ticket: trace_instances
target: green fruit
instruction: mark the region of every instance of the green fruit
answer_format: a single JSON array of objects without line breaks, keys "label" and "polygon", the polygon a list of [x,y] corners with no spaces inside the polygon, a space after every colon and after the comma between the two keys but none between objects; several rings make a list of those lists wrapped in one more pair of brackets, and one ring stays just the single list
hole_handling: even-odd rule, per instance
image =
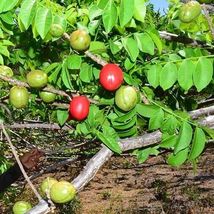
[{"label": "green fruit", "polygon": [[32,208],[31,204],[27,202],[23,201],[19,201],[15,203],[13,207],[13,213],[16,214],[24,214]]},{"label": "green fruit", "polygon": [[130,86],[122,86],[116,91],[115,98],[115,102],[118,107],[122,110],[124,111],[128,111],[135,107],[138,101],[138,95],[137,91],[134,87]]},{"label": "green fruit", "polygon": [[13,76],[13,72],[11,68],[7,66],[1,65],[0,66],[0,75],[3,75],[8,77],[12,77]]},{"label": "green fruit", "polygon": [[70,44],[72,48],[78,51],[82,51],[86,50],[89,46],[91,41],[91,39],[88,33],[84,30],[77,30],[73,32],[70,36]]},{"label": "green fruit", "polygon": [[194,1],[191,1],[187,3],[182,5],[182,7],[180,9],[179,13],[179,17],[180,21],[185,22],[183,23],[188,23],[192,21],[198,17],[200,15],[201,11],[201,6],[198,2]]},{"label": "green fruit", "polygon": [[27,75],[27,83],[33,88],[41,88],[47,85],[48,80],[48,76],[47,75],[44,71],[40,70],[36,70],[29,72]]},{"label": "green fruit", "polygon": [[70,201],[75,197],[76,191],[73,185],[70,183],[66,181],[60,181],[60,182],[53,184],[50,190],[50,197],[53,202],[58,203],[65,203]]},{"label": "green fruit", "polygon": [[18,108],[18,109],[26,107],[28,103],[29,97],[28,91],[25,87],[19,86],[15,86],[10,89],[9,98],[10,103],[16,108]]},{"label": "green fruit", "polygon": [[[50,92],[44,91],[43,91],[39,93],[40,98],[44,101],[43,102],[47,103],[51,103],[55,101],[56,97],[56,94]],[[50,86],[48,86],[51,88],[54,88]]]},{"label": "green fruit", "polygon": [[50,34],[54,37],[61,37],[63,35],[64,31],[64,30],[61,25],[57,24],[52,24],[50,30]]},{"label": "green fruit", "polygon": [[58,181],[56,179],[49,177],[48,177],[44,180],[43,181],[40,187],[42,194],[46,195],[47,192],[49,192],[53,184],[57,183]]}]

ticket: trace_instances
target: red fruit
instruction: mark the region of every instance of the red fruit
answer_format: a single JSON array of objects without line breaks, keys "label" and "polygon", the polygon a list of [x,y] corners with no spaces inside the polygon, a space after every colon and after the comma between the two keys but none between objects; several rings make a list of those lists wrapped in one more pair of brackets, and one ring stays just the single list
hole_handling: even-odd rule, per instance
[{"label": "red fruit", "polygon": [[84,120],[88,115],[89,111],[90,103],[87,97],[85,96],[77,96],[73,98],[70,103],[70,109],[69,107],[70,113],[71,118],[72,118],[79,121]]},{"label": "red fruit", "polygon": [[120,87],[123,81],[123,72],[120,67],[115,64],[108,64],[104,66],[103,67],[101,70],[99,79],[100,83],[103,87],[104,88],[109,91],[113,91]]}]

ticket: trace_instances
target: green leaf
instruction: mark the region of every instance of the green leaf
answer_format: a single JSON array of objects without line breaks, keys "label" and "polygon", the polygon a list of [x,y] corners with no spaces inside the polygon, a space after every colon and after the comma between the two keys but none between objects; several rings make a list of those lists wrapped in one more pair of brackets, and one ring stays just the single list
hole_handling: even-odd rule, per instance
[{"label": "green leaf", "polygon": [[162,124],[164,117],[164,111],[161,109],[160,109],[156,112],[155,113],[150,119],[149,122],[149,130],[154,130],[159,128],[163,125]]},{"label": "green leaf", "polygon": [[95,133],[98,138],[110,149],[114,152],[119,153],[117,154],[121,154],[122,152],[122,151],[117,141],[118,140],[116,140],[108,135],[107,136],[102,133],[103,132],[97,131]]},{"label": "green leaf", "polygon": [[120,7],[119,19],[120,21],[120,26],[123,27],[132,19],[134,12],[134,0],[121,0]]},{"label": "green leaf", "polygon": [[69,111],[57,110],[57,119],[58,121],[61,126],[64,125],[67,120],[69,115],[68,112]]},{"label": "green leaf", "polygon": [[112,54],[116,54],[117,53],[121,50],[123,46],[121,42],[117,41],[115,41],[109,40],[110,49],[112,53]]},{"label": "green leaf", "polygon": [[193,85],[193,73],[196,67],[194,63],[190,60],[186,59],[187,60],[184,60],[180,66],[179,70],[178,71],[178,82],[181,87],[186,91],[188,91]]},{"label": "green leaf", "polygon": [[170,134],[176,133],[175,132],[179,125],[179,121],[172,115],[168,115],[165,119],[162,125],[161,130],[164,132],[168,132]]},{"label": "green leaf", "polygon": [[133,38],[123,38],[122,41],[124,47],[128,53],[132,61],[135,62],[139,54],[139,51],[137,43]]},{"label": "green leaf", "polygon": [[75,54],[68,56],[67,61],[68,70],[69,69],[80,69],[82,63],[82,59],[81,56]]},{"label": "green leaf", "polygon": [[123,123],[129,120],[135,116],[136,114],[136,110],[134,107],[134,109],[123,115],[115,119],[114,122],[118,122]]},{"label": "green leaf", "polygon": [[177,67],[174,63],[168,62],[162,69],[161,73],[160,74],[160,86],[164,89],[162,90],[166,90],[173,86],[177,79]]},{"label": "green leaf", "polygon": [[138,118],[134,117],[129,121],[127,121],[129,122],[124,124],[124,123],[117,125],[119,124],[115,124],[114,126],[114,122],[112,122],[114,129],[120,130],[124,130],[129,129],[135,125],[137,121],[137,119]]},{"label": "green leaf", "polygon": [[172,166],[176,166],[176,167],[181,165],[186,161],[188,156],[189,149],[187,146],[187,148],[180,151],[176,154],[173,154],[173,153],[169,155],[167,162],[168,164]]},{"label": "green leaf", "polygon": [[19,17],[26,30],[27,30],[30,25],[31,25],[36,13],[37,0],[24,0],[21,5],[20,11],[19,13]]},{"label": "green leaf", "polygon": [[100,9],[97,5],[92,5],[89,9],[89,17],[90,21],[94,20],[95,18],[101,15],[102,15],[103,11],[104,10]]},{"label": "green leaf", "polygon": [[145,0],[134,0],[134,18],[139,21],[143,23],[146,15],[146,7]]},{"label": "green leaf", "polygon": [[7,47],[2,45],[0,45],[0,54],[5,55],[3,56],[9,57],[10,54]]},{"label": "green leaf", "polygon": [[118,134],[120,138],[125,138],[130,137],[136,135],[137,131],[137,127],[135,126],[133,127],[132,128],[125,131],[119,132]]},{"label": "green leaf", "polygon": [[154,43],[152,39],[149,35],[150,34],[144,33],[135,33],[134,35],[138,45],[138,47],[140,50],[141,51],[145,53],[147,53],[151,55],[154,55]]},{"label": "green leaf", "polygon": [[162,148],[164,148],[169,149],[174,148],[175,144],[176,145],[178,137],[177,135],[173,135],[163,134],[162,136],[162,140],[160,144],[158,145]]},{"label": "green leaf", "polygon": [[193,160],[197,158],[202,152],[203,151],[205,146],[206,138],[204,131],[200,128],[197,127],[194,133],[193,141],[191,150],[189,156],[189,160]]},{"label": "green leaf", "polygon": [[214,130],[210,128],[206,127],[203,127],[203,130],[212,138],[210,139],[214,139]]},{"label": "green leaf", "polygon": [[184,149],[188,147],[192,139],[192,135],[193,131],[191,125],[187,122],[183,122],[179,132],[179,136],[177,144],[176,144],[174,152],[175,154]]},{"label": "green leaf", "polygon": [[115,5],[113,0],[109,0],[108,3],[105,8],[103,13],[102,18],[103,24],[106,32],[109,33],[115,25],[116,25],[118,16],[117,15],[117,9]]},{"label": "green leaf", "polygon": [[84,63],[83,63],[80,70],[79,76],[81,80],[82,81],[88,83],[90,83],[93,78],[92,66],[88,65],[90,64]]},{"label": "green leaf", "polygon": [[147,75],[148,81],[152,87],[153,86],[154,88],[158,88],[156,87],[159,86],[160,73],[162,69],[162,66],[158,64],[150,66],[148,72],[147,70]]},{"label": "green leaf", "polygon": [[154,105],[138,104],[136,106],[137,113],[144,117],[150,118],[159,111],[160,108]]},{"label": "green leaf", "polygon": [[0,7],[0,13],[8,11],[12,9],[16,6],[19,1],[20,0],[8,0],[10,1],[6,0],[1,0]]},{"label": "green leaf", "polygon": [[151,148],[150,147],[136,152],[135,151],[135,155],[137,155],[137,159],[140,164],[145,162],[148,158],[150,154],[150,150]]},{"label": "green leaf", "polygon": [[71,82],[69,73],[66,65],[64,64],[62,67],[62,73],[61,74],[62,80],[64,84],[68,89],[72,89],[72,83]]},{"label": "green leaf", "polygon": [[105,43],[97,41],[92,41],[90,44],[89,51],[95,54],[101,54],[106,52],[106,48]]},{"label": "green leaf", "polygon": [[43,40],[45,38],[49,31],[52,23],[52,15],[51,10],[50,10],[47,8],[43,7],[39,7],[37,10],[35,20],[35,26],[37,31]]},{"label": "green leaf", "polygon": [[163,46],[162,41],[159,35],[157,30],[153,29],[151,30],[146,30],[146,31],[152,39],[156,46],[158,50],[158,53],[161,54],[163,49]]},{"label": "green leaf", "polygon": [[203,89],[211,82],[213,75],[213,65],[211,60],[202,57],[198,60],[195,71],[193,73],[193,80],[194,84],[196,87],[198,92],[199,92]]}]

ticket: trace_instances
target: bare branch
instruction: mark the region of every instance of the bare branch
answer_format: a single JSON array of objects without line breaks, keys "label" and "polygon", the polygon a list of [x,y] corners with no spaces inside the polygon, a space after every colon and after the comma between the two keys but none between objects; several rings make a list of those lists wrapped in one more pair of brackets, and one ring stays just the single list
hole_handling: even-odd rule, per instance
[{"label": "bare branch", "polygon": [[203,4],[202,7],[202,9],[206,18],[212,35],[213,40],[214,38],[214,28],[211,17],[210,18],[209,12],[207,6],[208,5]]},{"label": "bare branch", "polygon": [[86,50],[85,55],[90,58],[95,62],[98,64],[102,65],[103,66],[104,66],[109,63],[107,62],[97,55],[95,55],[88,51],[87,52]]},{"label": "bare branch", "polygon": [[213,114],[214,112],[214,106],[209,106],[211,107],[207,107],[199,109],[189,112],[190,115],[192,119],[196,119],[200,117],[200,116]]}]

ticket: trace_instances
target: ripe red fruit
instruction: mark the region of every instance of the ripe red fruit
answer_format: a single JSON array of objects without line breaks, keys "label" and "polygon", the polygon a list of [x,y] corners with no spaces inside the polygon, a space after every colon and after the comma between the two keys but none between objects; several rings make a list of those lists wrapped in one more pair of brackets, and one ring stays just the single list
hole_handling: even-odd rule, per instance
[{"label": "ripe red fruit", "polygon": [[113,91],[120,87],[123,81],[123,72],[121,68],[115,64],[106,64],[101,70],[99,78],[100,83],[102,86],[104,88],[109,91]]},{"label": "ripe red fruit", "polygon": [[79,121],[84,120],[88,115],[89,111],[90,103],[87,97],[85,96],[77,96],[73,98],[70,103],[70,107],[69,109],[71,118],[72,118]]}]

